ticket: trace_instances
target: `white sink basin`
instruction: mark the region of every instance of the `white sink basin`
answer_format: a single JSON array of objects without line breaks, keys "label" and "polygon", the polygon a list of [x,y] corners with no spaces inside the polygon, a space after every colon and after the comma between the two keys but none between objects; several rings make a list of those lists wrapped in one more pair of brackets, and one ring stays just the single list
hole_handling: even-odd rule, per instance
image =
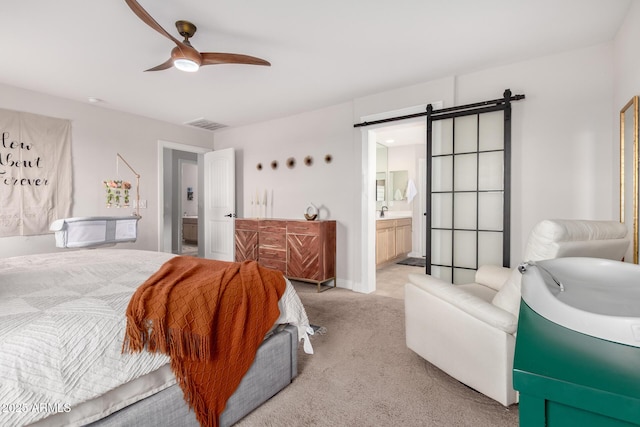
[{"label": "white sink basin", "polygon": [[380,212],[378,212],[377,220],[394,219],[405,218],[409,218],[413,217],[411,212],[399,211],[385,211],[383,217],[380,216]]},{"label": "white sink basin", "polygon": [[564,327],[595,337],[640,348],[640,266],[633,264],[594,258],[559,258],[526,264],[522,280],[522,298],[529,307],[545,318]]}]

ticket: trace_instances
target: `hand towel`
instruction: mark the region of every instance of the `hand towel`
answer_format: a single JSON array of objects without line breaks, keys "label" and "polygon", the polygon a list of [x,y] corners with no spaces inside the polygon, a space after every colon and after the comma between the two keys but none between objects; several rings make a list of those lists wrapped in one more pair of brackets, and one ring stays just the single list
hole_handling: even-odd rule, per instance
[{"label": "hand towel", "polygon": [[409,179],[406,192],[407,201],[410,203],[414,198],[417,194],[417,190],[413,180]]}]

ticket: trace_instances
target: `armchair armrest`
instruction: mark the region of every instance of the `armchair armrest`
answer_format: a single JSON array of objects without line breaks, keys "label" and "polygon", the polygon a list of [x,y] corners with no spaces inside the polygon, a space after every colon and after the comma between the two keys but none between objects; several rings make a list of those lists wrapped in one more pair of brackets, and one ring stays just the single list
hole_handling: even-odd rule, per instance
[{"label": "armchair armrest", "polygon": [[409,278],[410,282],[421,290],[428,293],[453,306],[481,321],[509,334],[515,334],[517,326],[517,318],[510,313],[484,300],[466,292],[452,284],[431,276],[422,274],[410,273]]},{"label": "armchair armrest", "polygon": [[476,271],[475,280],[476,282],[491,288],[497,291],[500,291],[505,282],[509,279],[512,269],[494,265],[483,265]]}]

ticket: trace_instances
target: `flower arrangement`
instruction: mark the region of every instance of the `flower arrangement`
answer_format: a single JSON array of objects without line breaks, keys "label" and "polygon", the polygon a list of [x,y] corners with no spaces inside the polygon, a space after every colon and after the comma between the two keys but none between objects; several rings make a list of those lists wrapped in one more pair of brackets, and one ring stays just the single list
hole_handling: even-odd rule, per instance
[{"label": "flower arrangement", "polygon": [[103,181],[105,186],[106,192],[106,206],[111,207],[113,206],[117,208],[121,207],[128,207],[130,204],[130,198],[129,191],[131,188],[131,183],[127,181],[117,180],[107,180]]}]

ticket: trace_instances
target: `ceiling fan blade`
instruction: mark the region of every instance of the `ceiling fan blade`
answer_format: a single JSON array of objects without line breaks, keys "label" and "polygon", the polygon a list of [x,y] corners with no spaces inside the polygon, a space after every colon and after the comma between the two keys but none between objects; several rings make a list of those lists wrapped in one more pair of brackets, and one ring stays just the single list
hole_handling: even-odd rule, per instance
[{"label": "ceiling fan blade", "polygon": [[175,38],[169,33],[161,26],[154,19],[136,0],[124,0],[127,4],[136,15],[145,23],[153,29],[174,42],[178,47],[187,51],[191,50],[197,53],[197,51],[192,47]]},{"label": "ceiling fan blade", "polygon": [[229,64],[240,64],[259,65],[268,66],[272,65],[268,61],[255,57],[247,55],[226,53],[209,52],[201,53],[202,59],[202,66],[206,65]]},{"label": "ceiling fan blade", "polygon": [[168,69],[172,67],[173,67],[173,59],[171,58],[169,59],[163,63],[152,68],[145,70],[145,72],[148,71],[158,71]]}]

